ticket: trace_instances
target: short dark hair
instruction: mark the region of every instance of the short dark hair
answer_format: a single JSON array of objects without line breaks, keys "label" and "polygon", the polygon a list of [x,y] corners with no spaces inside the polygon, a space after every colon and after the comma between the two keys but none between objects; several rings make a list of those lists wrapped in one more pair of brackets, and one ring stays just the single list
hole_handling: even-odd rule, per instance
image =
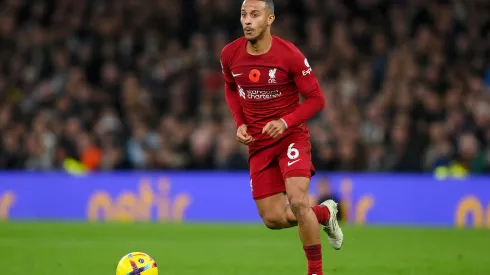
[{"label": "short dark hair", "polygon": [[273,14],[274,12],[274,4],[273,0],[263,0],[266,4],[266,6],[270,9]]}]

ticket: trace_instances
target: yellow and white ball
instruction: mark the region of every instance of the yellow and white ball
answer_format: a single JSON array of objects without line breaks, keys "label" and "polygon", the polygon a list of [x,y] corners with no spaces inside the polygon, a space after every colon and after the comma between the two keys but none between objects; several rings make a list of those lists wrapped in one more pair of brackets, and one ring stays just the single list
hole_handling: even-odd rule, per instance
[{"label": "yellow and white ball", "polygon": [[119,262],[117,266],[116,275],[158,275],[158,268],[156,262],[148,254],[140,252],[133,252],[124,256]]}]

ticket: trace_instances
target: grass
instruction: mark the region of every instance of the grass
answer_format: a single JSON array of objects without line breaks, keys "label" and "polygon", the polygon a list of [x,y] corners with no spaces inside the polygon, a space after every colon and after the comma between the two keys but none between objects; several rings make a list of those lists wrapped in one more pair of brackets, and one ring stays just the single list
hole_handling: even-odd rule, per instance
[{"label": "grass", "polygon": [[[208,225],[188,224],[182,225],[160,224],[115,224],[8,222],[0,224],[0,263],[2,274],[17,275],[35,274],[40,275],[115,274],[115,267],[120,258],[128,252],[138,251],[150,254],[159,263],[159,275],[181,275],[202,274],[219,275],[306,274],[305,257],[295,229],[270,231],[259,225]],[[345,239],[344,247],[339,252],[330,248],[324,237],[324,274],[353,275],[392,275],[396,274],[431,275],[477,275],[490,274],[490,265],[486,263],[490,249],[490,231],[445,229],[370,227],[344,227]]]}]

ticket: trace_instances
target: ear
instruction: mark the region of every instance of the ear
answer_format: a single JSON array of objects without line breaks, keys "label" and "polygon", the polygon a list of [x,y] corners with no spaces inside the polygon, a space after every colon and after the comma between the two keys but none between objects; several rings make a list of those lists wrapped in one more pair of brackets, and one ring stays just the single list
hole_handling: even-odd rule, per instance
[{"label": "ear", "polygon": [[275,15],[274,14],[270,14],[268,17],[267,22],[268,26],[271,26],[275,19]]}]

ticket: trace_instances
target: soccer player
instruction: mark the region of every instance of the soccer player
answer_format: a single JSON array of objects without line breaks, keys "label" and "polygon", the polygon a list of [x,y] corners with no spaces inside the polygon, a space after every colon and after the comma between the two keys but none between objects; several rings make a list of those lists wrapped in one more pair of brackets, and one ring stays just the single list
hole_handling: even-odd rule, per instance
[{"label": "soccer player", "polygon": [[[329,242],[335,249],[340,249],[343,241],[343,234],[337,222],[337,203],[331,199],[312,207],[309,202],[308,191],[311,177],[316,173],[311,160],[311,144],[309,140],[309,132],[305,123],[323,108],[325,99],[316,78],[305,56],[291,43],[271,34],[271,26],[275,18],[273,0],[245,0],[242,5],[241,20],[244,36],[228,44],[223,48],[220,59],[225,81],[225,92],[226,100],[236,123],[238,142],[248,145],[249,155],[251,193],[264,223],[269,229],[280,229],[298,226],[299,235],[308,261],[308,275],[322,275],[322,252],[320,240],[319,223],[327,234]],[[300,105],[300,93],[306,99]]]}]

